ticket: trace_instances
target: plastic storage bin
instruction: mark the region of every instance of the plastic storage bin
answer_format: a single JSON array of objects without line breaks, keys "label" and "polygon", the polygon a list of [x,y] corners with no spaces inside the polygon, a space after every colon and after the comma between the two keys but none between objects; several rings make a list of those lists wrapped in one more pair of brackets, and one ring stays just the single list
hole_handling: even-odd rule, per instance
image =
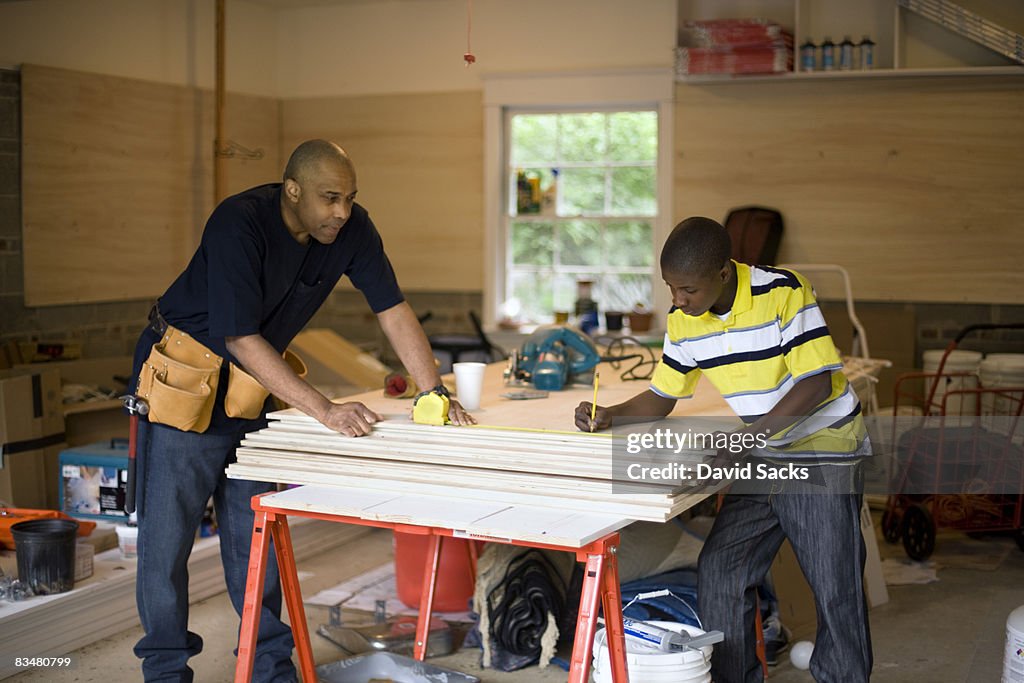
[{"label": "plastic storage bin", "polygon": [[127,481],[128,453],[127,440],[112,440],[64,450],[59,454],[59,468],[61,473],[59,495],[63,512],[76,517],[114,521],[126,520],[124,506]]}]

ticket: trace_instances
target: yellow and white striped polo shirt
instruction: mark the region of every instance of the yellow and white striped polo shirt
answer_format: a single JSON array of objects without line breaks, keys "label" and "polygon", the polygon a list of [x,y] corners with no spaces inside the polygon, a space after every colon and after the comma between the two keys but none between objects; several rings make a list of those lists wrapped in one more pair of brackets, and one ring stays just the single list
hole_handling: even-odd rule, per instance
[{"label": "yellow and white striped polo shirt", "polygon": [[864,455],[865,433],[859,401],[843,374],[841,361],[808,281],[798,273],[785,269],[736,263],[737,290],[732,309],[724,320],[709,311],[700,316],[690,316],[673,307],[669,314],[662,358],[654,373],[650,389],[660,395],[676,399],[692,397],[700,375],[704,373],[746,425],[752,423],[773,408],[800,379],[824,372],[831,373],[832,392],[811,414],[769,440],[769,453],[789,458],[830,459]]}]

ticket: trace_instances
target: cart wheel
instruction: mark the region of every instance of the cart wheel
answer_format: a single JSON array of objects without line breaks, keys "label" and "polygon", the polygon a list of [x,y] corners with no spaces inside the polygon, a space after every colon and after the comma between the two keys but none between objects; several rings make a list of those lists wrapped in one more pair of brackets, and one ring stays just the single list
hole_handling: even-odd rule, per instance
[{"label": "cart wheel", "polygon": [[899,540],[901,531],[901,519],[899,514],[894,510],[891,511],[887,509],[883,514],[881,520],[881,527],[884,539],[887,543],[894,544]]},{"label": "cart wheel", "polygon": [[915,561],[924,561],[933,553],[935,546],[935,537],[936,529],[932,516],[926,507],[920,504],[916,504],[907,508],[904,513],[901,525],[901,530],[904,548],[908,556]]}]

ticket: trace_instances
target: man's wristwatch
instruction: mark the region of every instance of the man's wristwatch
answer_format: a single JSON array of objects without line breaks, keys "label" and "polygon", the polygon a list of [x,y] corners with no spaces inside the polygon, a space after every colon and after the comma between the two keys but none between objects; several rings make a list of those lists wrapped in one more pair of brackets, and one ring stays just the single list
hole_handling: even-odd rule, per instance
[{"label": "man's wristwatch", "polygon": [[437,394],[450,399],[450,393],[443,383],[430,389],[419,392],[414,399],[414,406],[417,400],[418,401],[420,397],[431,394]]}]

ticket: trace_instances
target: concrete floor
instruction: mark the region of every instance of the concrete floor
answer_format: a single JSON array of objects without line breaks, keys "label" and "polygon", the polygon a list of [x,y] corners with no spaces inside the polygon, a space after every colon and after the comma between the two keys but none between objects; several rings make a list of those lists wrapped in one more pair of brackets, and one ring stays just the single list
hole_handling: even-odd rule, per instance
[{"label": "concrete floor", "polygon": [[[975,540],[943,533],[939,535],[938,549],[932,559],[940,565],[938,582],[924,585],[889,586],[890,602],[871,611],[871,623],[875,660],[873,680],[877,683],[965,683],[998,682],[1001,675],[1006,616],[1024,601],[1024,552],[1019,551],[1011,539],[994,537]],[[140,680],[138,662],[131,652],[142,631],[138,627],[71,653],[75,664],[70,670],[53,669],[32,671],[7,679],[15,683],[115,683]],[[233,678],[237,619],[224,593],[193,606],[191,614],[193,628],[204,636],[205,650],[191,661],[198,682],[224,682]],[[298,569],[309,576],[302,580],[303,593],[308,596],[384,563],[391,555],[390,532],[374,531],[338,549],[303,562]],[[542,671],[535,667],[509,674],[479,669],[480,650],[468,649],[430,662],[479,676],[484,683],[541,683],[566,681],[566,673],[552,666]],[[770,671],[770,680],[779,683],[807,683],[813,680],[808,672],[797,670],[786,660]],[[324,639],[313,634],[314,655],[319,664],[340,659],[340,650]],[[325,613],[312,609],[307,614],[311,633],[325,620]],[[900,546],[882,546],[882,556],[903,557]],[[968,555],[943,556],[944,546]]]}]

